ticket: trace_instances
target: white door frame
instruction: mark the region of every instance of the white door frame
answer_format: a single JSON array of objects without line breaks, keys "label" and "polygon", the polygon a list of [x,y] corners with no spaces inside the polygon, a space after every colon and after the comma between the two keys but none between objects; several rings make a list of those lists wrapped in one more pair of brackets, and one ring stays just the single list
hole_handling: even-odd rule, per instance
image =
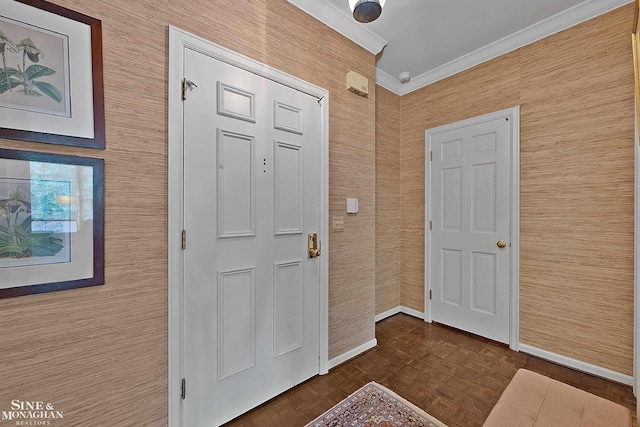
[{"label": "white door frame", "polygon": [[168,423],[170,427],[180,427],[182,422],[181,381],[183,377],[183,344],[184,260],[182,248],[182,231],[184,222],[183,201],[183,106],[181,85],[184,69],[184,48],[189,48],[229,64],[318,98],[321,105],[321,221],[319,233],[322,242],[323,256],[319,258],[320,276],[320,293],[319,297],[320,309],[319,370],[320,374],[328,373],[328,257],[329,243],[328,239],[329,139],[329,91],[316,86],[170,25],[169,28],[168,130],[168,335]]},{"label": "white door frame", "polygon": [[511,159],[510,176],[511,180],[510,233],[509,240],[511,247],[509,264],[510,268],[509,276],[510,308],[510,322],[509,345],[511,349],[518,351],[519,339],[519,225],[520,165],[519,136],[520,132],[519,119],[519,106],[511,108],[426,130],[425,135],[425,253],[425,299],[424,303],[425,311],[425,322],[432,322],[432,313],[430,295],[431,288],[432,290],[430,257],[431,253],[431,234],[429,228],[429,223],[432,217],[431,206],[431,168],[430,153],[432,149],[432,136],[437,134],[502,118],[508,117],[511,125]]}]

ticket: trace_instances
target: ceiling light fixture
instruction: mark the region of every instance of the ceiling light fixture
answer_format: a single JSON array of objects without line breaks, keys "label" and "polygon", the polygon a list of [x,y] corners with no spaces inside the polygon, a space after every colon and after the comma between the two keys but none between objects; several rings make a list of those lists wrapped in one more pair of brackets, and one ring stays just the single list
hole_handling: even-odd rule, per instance
[{"label": "ceiling light fixture", "polygon": [[353,13],[353,17],[359,22],[366,23],[371,22],[377,19],[381,14],[386,0],[349,0],[349,4],[351,9]]}]

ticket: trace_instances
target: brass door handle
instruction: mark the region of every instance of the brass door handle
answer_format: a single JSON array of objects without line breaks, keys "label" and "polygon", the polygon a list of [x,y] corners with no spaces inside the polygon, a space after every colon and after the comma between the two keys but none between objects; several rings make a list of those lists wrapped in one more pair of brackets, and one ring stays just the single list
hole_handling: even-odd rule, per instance
[{"label": "brass door handle", "polygon": [[321,248],[320,243],[318,239],[317,233],[312,233],[308,234],[308,258],[316,258],[320,256],[321,254]]},{"label": "brass door handle", "polygon": [[505,248],[506,246],[506,242],[502,240],[498,240],[500,241],[497,241],[497,246],[500,248]]}]

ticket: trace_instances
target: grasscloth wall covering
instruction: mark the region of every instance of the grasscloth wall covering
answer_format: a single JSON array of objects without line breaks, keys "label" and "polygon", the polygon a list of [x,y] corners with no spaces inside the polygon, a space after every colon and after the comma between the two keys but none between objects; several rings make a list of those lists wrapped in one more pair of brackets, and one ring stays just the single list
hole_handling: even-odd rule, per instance
[{"label": "grasscloth wall covering", "polygon": [[424,129],[519,105],[521,109],[521,201],[520,302],[520,339],[522,343],[629,375],[633,367],[634,227],[634,91],[632,52],[629,34],[634,10],[631,4],[412,93],[401,98],[402,272],[401,304],[417,310],[423,310],[423,251],[416,248],[415,242],[421,242],[424,235]]},{"label": "grasscloth wall covering", "polygon": [[8,410],[11,399],[50,401],[64,413],[64,426],[161,426],[167,423],[167,107],[168,27],[169,23],[330,90],[330,215],[345,215],[345,197],[359,197],[360,214],[345,219],[345,232],[331,234],[330,267],[330,358],[340,354],[374,338],[375,279],[375,88],[366,99],[346,91],[346,73],[352,69],[375,81],[375,57],[283,0],[218,1],[174,0],[99,0],[55,0],[54,2],[102,20],[103,29],[107,149],[103,151],[4,140],[0,140],[0,147],[104,157],[106,161],[106,284],[100,287],[0,300],[0,410]]},{"label": "grasscloth wall covering", "polygon": [[401,222],[400,199],[401,195],[400,172],[400,97],[382,87],[377,87],[376,96],[376,236],[376,315],[400,306],[400,226]]}]

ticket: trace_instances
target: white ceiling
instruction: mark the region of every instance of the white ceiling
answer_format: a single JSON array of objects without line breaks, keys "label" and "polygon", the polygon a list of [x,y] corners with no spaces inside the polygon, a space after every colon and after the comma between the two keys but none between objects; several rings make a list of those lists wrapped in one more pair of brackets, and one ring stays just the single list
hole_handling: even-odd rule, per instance
[{"label": "white ceiling", "polygon": [[[387,0],[381,17],[372,23],[364,24],[357,23],[352,17],[347,0],[287,0],[374,53],[382,51],[378,56],[376,82],[401,95],[534,41],[621,6],[634,0]],[[402,72],[410,72],[412,80],[408,83],[400,84],[398,75]]]}]

